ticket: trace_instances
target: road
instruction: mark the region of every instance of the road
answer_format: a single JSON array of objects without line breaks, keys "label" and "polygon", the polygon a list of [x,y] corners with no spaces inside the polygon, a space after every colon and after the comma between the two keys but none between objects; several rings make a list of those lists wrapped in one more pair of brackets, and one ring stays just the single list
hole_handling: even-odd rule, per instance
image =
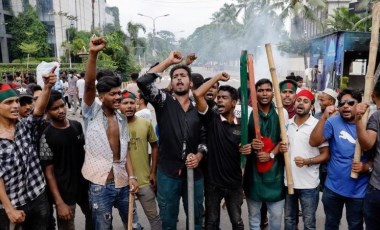
[{"label": "road", "polygon": [[[322,202],[319,202],[318,209],[316,213],[317,219],[317,229],[324,229],[324,223],[325,219]],[[139,202],[137,200],[137,210],[139,218],[139,221],[145,230],[150,229],[148,220],[147,219]],[[232,229],[229,219],[228,215],[227,210],[221,208],[221,224],[220,226],[222,230],[227,229]],[[229,84],[237,88],[240,86],[239,72],[235,71],[227,71],[231,76],[230,81],[224,84]],[[182,204],[180,206],[180,212],[178,217],[177,230],[185,230],[186,216],[184,212]],[[84,217],[81,212],[79,207],[77,207],[75,223],[77,229],[84,229]],[[118,213],[115,208],[113,211],[113,229],[119,230],[123,229],[122,223]],[[202,74],[205,78],[214,76],[216,72],[199,67],[193,67],[193,71]],[[242,218],[244,222],[245,229],[249,229],[248,220],[248,211],[246,202],[244,201],[242,208]],[[169,84],[170,80],[169,76],[164,76],[161,81],[156,84],[161,88],[165,87]],[[340,229],[348,229],[344,211]],[[75,116],[69,115],[69,118],[81,121],[82,119],[77,115]],[[302,224],[302,220],[300,217],[300,229],[303,228]],[[322,195],[320,192],[320,199]]]}]

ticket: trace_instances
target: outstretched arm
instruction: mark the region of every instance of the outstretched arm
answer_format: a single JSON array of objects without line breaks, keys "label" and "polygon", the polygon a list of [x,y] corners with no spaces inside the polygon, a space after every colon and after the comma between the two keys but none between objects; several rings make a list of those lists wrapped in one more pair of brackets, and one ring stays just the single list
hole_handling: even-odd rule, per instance
[{"label": "outstretched arm", "polygon": [[169,67],[174,64],[179,64],[182,60],[183,59],[182,54],[178,51],[172,51],[166,59],[162,62],[150,69],[147,73],[160,73],[167,69]]},{"label": "outstretched arm", "polygon": [[96,78],[96,62],[98,54],[98,53],[106,47],[106,40],[101,37],[91,38],[89,45],[89,54],[86,68],[85,81],[85,89],[84,91],[83,100],[86,105],[91,106],[95,100],[96,92],[95,82]]},{"label": "outstretched arm", "polygon": [[195,99],[196,105],[197,108],[199,112],[204,113],[206,110],[208,105],[204,97],[208,90],[215,84],[219,81],[227,81],[231,78],[230,77],[226,72],[223,72],[216,75],[208,81],[202,84],[199,88],[192,92]]},{"label": "outstretched arm", "polygon": [[42,94],[38,97],[33,113],[34,116],[38,116],[40,117],[44,115],[45,111],[50,95],[51,89],[55,84],[57,80],[57,76],[54,73],[56,66],[52,68],[52,70],[47,74],[43,75],[44,86],[42,92]]},{"label": "outstretched arm", "polygon": [[326,139],[323,134],[324,127],[326,122],[329,117],[335,113],[335,107],[333,106],[328,106],[325,110],[317,124],[314,128],[310,135],[309,144],[313,147],[317,147],[323,143]]}]

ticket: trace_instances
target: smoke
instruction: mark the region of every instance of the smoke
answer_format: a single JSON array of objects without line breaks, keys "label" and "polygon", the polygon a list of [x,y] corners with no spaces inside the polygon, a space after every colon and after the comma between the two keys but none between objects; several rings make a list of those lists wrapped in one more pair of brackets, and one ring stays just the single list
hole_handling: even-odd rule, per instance
[{"label": "smoke", "polygon": [[199,60],[196,61],[203,65],[215,66],[220,67],[216,69],[232,70],[238,74],[240,55],[242,50],[246,50],[254,55],[255,65],[255,75],[256,81],[262,78],[270,78],[270,75],[265,47],[266,42],[271,44],[278,77],[285,78],[286,68],[286,55],[278,50],[277,44],[288,39],[288,35],[285,30],[285,26],[281,19],[272,11],[265,12],[262,10],[259,14],[252,10],[250,15],[247,11],[246,24],[230,22],[213,23],[197,28],[181,47],[184,53],[196,52]]}]

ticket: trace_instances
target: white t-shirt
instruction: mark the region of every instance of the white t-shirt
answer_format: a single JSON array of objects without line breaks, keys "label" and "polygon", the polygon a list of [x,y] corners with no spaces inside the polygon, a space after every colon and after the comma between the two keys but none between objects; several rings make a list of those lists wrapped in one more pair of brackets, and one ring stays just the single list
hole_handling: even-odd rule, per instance
[{"label": "white t-shirt", "polygon": [[[319,120],[310,115],[309,119],[299,127],[294,121],[294,119],[297,115],[290,119],[287,131],[288,136],[289,148],[288,150],[290,158],[292,175],[295,189],[313,189],[317,187],[320,183],[319,176],[319,164],[313,164],[309,166],[297,167],[294,161],[295,157],[299,156],[305,159],[312,158],[320,155],[319,148],[326,146],[328,146],[328,142],[324,142],[318,147],[311,147],[309,144],[310,135],[312,131],[317,124]],[[285,185],[287,185],[286,174],[285,175]]]},{"label": "white t-shirt", "polygon": [[150,120],[152,123],[152,115],[151,111],[147,108],[143,108],[145,109],[140,110],[135,113],[136,116]]},{"label": "white t-shirt", "polygon": [[83,98],[85,85],[85,81],[84,79],[80,79],[76,82],[76,86],[78,89],[78,96],[79,98]]},{"label": "white t-shirt", "polygon": [[[235,107],[234,112],[235,117],[237,118],[241,118],[241,111],[242,107],[241,109],[241,104],[237,104]],[[253,110],[251,106],[248,106],[248,120],[249,118],[249,117],[252,111]]]}]

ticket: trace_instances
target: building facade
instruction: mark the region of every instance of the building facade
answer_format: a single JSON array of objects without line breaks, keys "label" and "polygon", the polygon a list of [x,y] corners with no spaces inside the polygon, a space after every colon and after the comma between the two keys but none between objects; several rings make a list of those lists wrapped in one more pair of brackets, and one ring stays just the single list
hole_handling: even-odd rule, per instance
[{"label": "building facade", "polygon": [[36,8],[40,19],[47,27],[48,31],[48,42],[51,46],[52,56],[55,56],[58,61],[65,51],[61,44],[68,40],[67,29],[74,28],[78,31],[102,31],[104,27],[107,23],[113,23],[113,17],[106,12],[106,0],[0,0],[0,30],[2,62],[5,63],[9,62],[8,48],[8,44],[7,40],[12,37],[6,31],[6,24],[10,21],[13,16],[17,16],[19,13],[24,11],[26,5],[30,4],[32,7]]}]

